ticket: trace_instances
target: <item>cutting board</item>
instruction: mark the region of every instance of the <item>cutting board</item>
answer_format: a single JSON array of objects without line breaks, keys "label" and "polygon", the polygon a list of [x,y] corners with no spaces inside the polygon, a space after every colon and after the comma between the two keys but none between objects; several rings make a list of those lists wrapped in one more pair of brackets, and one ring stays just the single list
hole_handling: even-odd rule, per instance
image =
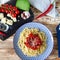
[{"label": "cutting board", "polygon": [[[1,40],[5,40],[9,37],[14,34],[19,27],[26,23],[33,21],[34,17],[34,15],[31,9],[29,10],[30,16],[29,18],[25,20],[21,18],[21,13],[24,11],[19,9],[20,11],[20,15],[19,13],[20,18],[17,17],[17,20],[20,20],[12,24],[14,25],[10,26],[9,25],[9,30],[5,32],[1,31],[7,36],[4,36],[0,34],[0,38]],[[7,4],[11,4],[11,5],[15,6],[16,2],[16,0],[9,0],[11,1],[7,2]]]}]

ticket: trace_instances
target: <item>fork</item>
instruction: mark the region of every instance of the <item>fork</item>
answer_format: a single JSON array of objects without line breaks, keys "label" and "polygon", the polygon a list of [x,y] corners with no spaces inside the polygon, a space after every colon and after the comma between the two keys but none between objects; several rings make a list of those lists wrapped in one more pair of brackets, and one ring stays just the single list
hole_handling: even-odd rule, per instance
[{"label": "fork", "polygon": [[57,35],[57,39],[58,47],[58,57],[60,57],[60,23],[56,28]]}]

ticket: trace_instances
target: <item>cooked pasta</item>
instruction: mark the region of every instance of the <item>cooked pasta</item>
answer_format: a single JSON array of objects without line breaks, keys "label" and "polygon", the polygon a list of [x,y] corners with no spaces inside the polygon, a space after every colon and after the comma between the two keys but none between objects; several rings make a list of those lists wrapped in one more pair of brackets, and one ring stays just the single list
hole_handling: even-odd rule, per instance
[{"label": "cooked pasta", "polygon": [[[21,49],[24,54],[24,55],[31,56],[36,56],[43,53],[45,50],[47,45],[46,42],[47,38],[45,33],[44,32],[39,30],[40,29],[32,28],[28,28],[26,27],[20,34],[19,40],[18,41],[18,45],[20,49]],[[26,47],[27,46],[23,43],[26,41],[26,37],[28,37],[28,35],[32,32],[34,34],[38,34],[41,39],[43,42],[41,46],[38,48],[40,49],[34,50],[33,49]]]}]

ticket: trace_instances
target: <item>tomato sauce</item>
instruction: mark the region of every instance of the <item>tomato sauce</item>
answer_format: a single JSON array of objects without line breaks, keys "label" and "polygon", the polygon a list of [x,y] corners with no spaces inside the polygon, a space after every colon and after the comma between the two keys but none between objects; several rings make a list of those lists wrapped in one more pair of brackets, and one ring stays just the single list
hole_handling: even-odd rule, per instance
[{"label": "tomato sauce", "polygon": [[40,48],[41,44],[42,46],[42,41],[40,37],[39,38],[38,34],[36,34],[30,33],[28,37],[26,38],[26,42],[23,43],[29,48],[33,49],[34,50],[38,50],[36,49]]}]

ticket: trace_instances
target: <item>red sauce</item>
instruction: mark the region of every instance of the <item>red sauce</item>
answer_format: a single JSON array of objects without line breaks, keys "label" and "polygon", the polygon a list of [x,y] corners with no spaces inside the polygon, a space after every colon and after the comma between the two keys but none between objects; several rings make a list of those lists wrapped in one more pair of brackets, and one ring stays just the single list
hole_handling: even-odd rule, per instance
[{"label": "red sauce", "polygon": [[30,33],[28,37],[26,38],[26,42],[24,44],[29,48],[33,49],[34,50],[38,50],[36,49],[40,48],[41,44],[42,46],[42,41],[40,37],[39,38],[38,34],[36,34]]}]

